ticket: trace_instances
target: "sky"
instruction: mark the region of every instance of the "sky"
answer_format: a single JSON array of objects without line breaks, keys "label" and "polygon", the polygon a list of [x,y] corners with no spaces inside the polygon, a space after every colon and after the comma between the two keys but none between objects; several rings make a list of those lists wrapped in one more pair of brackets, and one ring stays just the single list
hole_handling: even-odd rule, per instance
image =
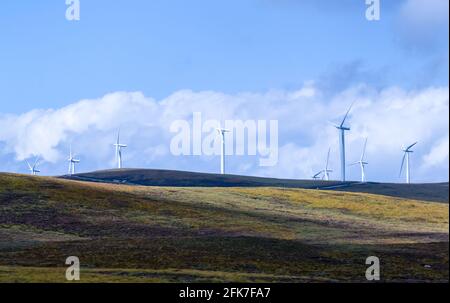
[{"label": "sky", "polygon": [[[356,102],[347,123],[352,129],[347,135],[347,162],[359,160],[364,140],[367,136],[367,178],[372,181],[402,182],[404,177],[399,177],[403,146],[419,141],[412,156],[412,181],[417,182],[448,181],[449,175],[448,0],[381,0],[380,21],[367,21],[365,0],[243,0],[214,1],[80,0],[80,21],[69,21],[65,18],[67,6],[64,0],[32,1],[3,0],[0,5],[0,171],[27,173],[26,159],[43,158],[40,167],[43,175],[59,175],[67,172],[67,158],[70,144],[81,161],[77,171],[88,171],[114,167],[114,141],[119,127],[125,144],[129,145],[124,152],[124,166],[218,172],[221,165],[217,156],[174,156],[169,149],[174,135],[170,130],[171,123],[179,119],[192,120],[193,112],[201,112],[205,120],[278,120],[278,163],[272,167],[259,167],[259,158],[252,156],[227,156],[228,173],[286,178],[308,178],[323,168],[327,152],[331,147],[330,165],[335,179],[339,177],[338,133],[328,121],[337,122],[352,103]],[[359,179],[358,167],[348,167],[349,179]]]}]

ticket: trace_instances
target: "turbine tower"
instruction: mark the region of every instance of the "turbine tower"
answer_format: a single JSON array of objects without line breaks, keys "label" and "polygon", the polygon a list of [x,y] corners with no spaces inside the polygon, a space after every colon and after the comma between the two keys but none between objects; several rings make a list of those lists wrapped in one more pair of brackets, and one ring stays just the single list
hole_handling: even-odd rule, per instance
[{"label": "turbine tower", "polygon": [[35,176],[38,174],[36,173],[40,173],[40,170],[37,169],[37,167],[40,163],[39,162],[39,157],[37,158],[36,159],[32,167],[28,161],[26,161],[26,162],[32,175]]},{"label": "turbine tower", "polygon": [[116,144],[114,144],[114,145],[116,149],[116,158],[118,170],[122,168],[122,148],[126,148],[128,146],[125,144],[121,144],[120,141],[120,128],[118,132]]},{"label": "turbine tower", "polygon": [[335,125],[335,127],[339,130],[340,134],[340,148],[341,168],[341,179],[344,183],[346,180],[346,170],[345,149],[345,131],[349,131],[350,129],[349,127],[345,127],[344,125],[353,106],[353,104],[352,104],[345,115],[340,125]]},{"label": "turbine tower", "polygon": [[72,146],[70,146],[70,152],[68,160],[69,162],[69,167],[68,174],[72,176],[73,175],[75,174],[75,165],[81,162],[79,161],[81,160],[75,159],[75,157],[72,153]]},{"label": "turbine tower", "polygon": [[404,153],[404,155],[403,157],[399,176],[401,176],[403,169],[403,168],[405,164],[405,159],[406,161],[406,183],[409,184],[411,183],[410,176],[410,154],[414,152],[414,151],[410,150],[419,142],[415,142],[415,143],[407,147],[402,149]]},{"label": "turbine tower", "polygon": [[221,137],[221,174],[224,175],[225,173],[225,134],[231,131],[221,128],[221,125],[217,130],[219,133]]},{"label": "turbine tower", "polygon": [[365,170],[365,166],[369,164],[369,163],[364,161],[365,154],[367,142],[367,138],[366,137],[365,141],[362,154],[361,155],[360,160],[356,162],[351,164],[351,166],[356,165],[360,165],[361,173],[361,182],[364,183],[366,182]]}]

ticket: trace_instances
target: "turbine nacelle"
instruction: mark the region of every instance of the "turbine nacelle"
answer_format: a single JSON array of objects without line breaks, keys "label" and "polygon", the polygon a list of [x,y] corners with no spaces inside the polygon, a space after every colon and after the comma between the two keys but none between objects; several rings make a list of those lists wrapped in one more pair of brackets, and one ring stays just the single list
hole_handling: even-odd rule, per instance
[{"label": "turbine nacelle", "polygon": [[74,163],[80,163],[80,160],[79,159],[75,159],[75,156],[70,156],[72,157],[69,157],[67,161]]},{"label": "turbine nacelle", "polygon": [[337,125],[334,125],[336,129],[337,128],[338,130],[349,131],[352,129],[349,127],[345,127]]},{"label": "turbine nacelle", "polygon": [[370,163],[362,161],[358,161],[353,163],[352,163],[347,166],[363,165],[367,165]]},{"label": "turbine nacelle", "polygon": [[339,130],[348,131],[352,130],[350,129],[352,128],[348,127],[338,124],[334,123],[335,122],[328,121],[329,125],[330,124],[335,128]]},{"label": "turbine nacelle", "polygon": [[218,128],[216,129],[219,133],[220,134],[224,135],[226,133],[232,132],[230,130]]}]

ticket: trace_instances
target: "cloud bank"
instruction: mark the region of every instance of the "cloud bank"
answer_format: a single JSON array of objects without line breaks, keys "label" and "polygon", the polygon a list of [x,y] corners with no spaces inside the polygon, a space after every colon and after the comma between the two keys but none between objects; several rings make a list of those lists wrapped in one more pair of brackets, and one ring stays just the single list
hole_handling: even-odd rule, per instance
[{"label": "cloud bank", "polygon": [[[26,172],[26,166],[22,164],[25,159],[40,156],[46,162],[41,166],[44,174],[64,174],[67,170],[67,156],[70,143],[82,161],[78,169],[84,171],[114,167],[114,142],[117,130],[121,128],[123,141],[130,146],[124,152],[125,167],[163,168],[211,172],[218,172],[220,163],[218,157],[196,156],[178,157],[170,154],[170,142],[174,135],[170,130],[171,122],[182,119],[191,121],[193,112],[201,112],[203,119],[264,120],[279,120],[279,163],[271,168],[258,167],[258,157],[228,157],[228,169],[229,173],[289,178],[308,178],[323,168],[328,148],[332,149],[331,167],[334,171],[333,178],[339,177],[338,133],[328,121],[338,121],[352,101],[357,101],[348,122],[352,129],[347,136],[347,162],[358,161],[365,137],[368,137],[367,155],[369,180],[398,182],[402,146],[419,141],[412,158],[412,177],[415,182],[447,181],[449,158],[449,92],[448,87],[432,87],[415,91],[408,91],[395,87],[378,90],[366,85],[356,85],[333,95],[325,94],[314,83],[310,82],[297,91],[271,91],[263,93],[249,93],[229,94],[213,91],[196,92],[188,90],[177,91],[163,100],[156,100],[139,92],[115,92],[98,99],[82,100],[60,109],[35,110],[18,115],[0,115],[0,169]],[[348,168],[350,178],[359,180],[359,169]]]}]

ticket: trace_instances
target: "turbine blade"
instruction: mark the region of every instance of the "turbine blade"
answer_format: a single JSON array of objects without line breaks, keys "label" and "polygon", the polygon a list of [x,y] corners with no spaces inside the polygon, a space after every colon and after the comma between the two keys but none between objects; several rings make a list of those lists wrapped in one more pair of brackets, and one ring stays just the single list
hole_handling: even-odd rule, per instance
[{"label": "turbine blade", "polygon": [[339,125],[331,121],[329,121],[327,122],[333,126],[333,127],[338,128],[339,128]]},{"label": "turbine blade", "polygon": [[363,161],[364,159],[365,154],[366,150],[367,142],[368,139],[366,137],[365,141],[362,154],[361,157],[361,159],[359,160]]},{"label": "turbine blade", "polygon": [[314,179],[319,177],[323,172],[324,171],[321,171],[317,173],[313,176]]},{"label": "turbine blade", "polygon": [[404,164],[406,157],[406,152],[405,152],[403,157],[400,170],[399,176],[400,178],[403,170]]},{"label": "turbine blade", "polygon": [[417,142],[415,142],[415,143],[407,147],[406,150],[408,151],[417,144],[419,143]]},{"label": "turbine blade", "polygon": [[26,162],[30,170],[32,170],[32,167],[28,161],[27,159]]},{"label": "turbine blade", "polygon": [[343,121],[342,119],[342,124],[341,122],[340,127],[343,127],[345,122],[346,121],[349,114],[351,110],[355,103],[356,102],[353,102],[348,110],[345,115]]},{"label": "turbine blade", "polygon": [[328,170],[329,160],[331,148],[329,148],[327,156],[326,166],[325,170]]},{"label": "turbine blade", "polygon": [[39,166],[40,157],[37,157],[33,166],[33,170],[38,164]]}]

